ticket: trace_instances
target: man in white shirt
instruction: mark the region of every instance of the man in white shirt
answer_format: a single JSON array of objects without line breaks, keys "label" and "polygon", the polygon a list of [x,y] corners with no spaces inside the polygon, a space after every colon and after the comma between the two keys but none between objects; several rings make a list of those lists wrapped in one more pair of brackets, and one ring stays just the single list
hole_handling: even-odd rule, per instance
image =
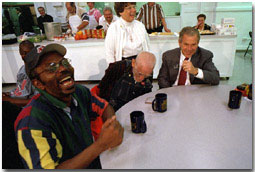
[{"label": "man in white shirt", "polygon": [[75,3],[73,2],[66,2],[66,6],[67,12],[66,19],[69,25],[68,25],[70,30],[71,29],[73,34],[81,30],[88,29],[88,27],[90,20],[88,15],[85,10],[79,7],[76,7]]},{"label": "man in white shirt", "polygon": [[105,7],[103,10],[103,16],[100,17],[99,21],[99,25],[102,25],[105,32],[107,32],[107,30],[109,27],[111,23],[115,22],[118,18],[117,16],[113,15],[112,9],[109,7]]},{"label": "man in white shirt", "polygon": [[159,72],[158,79],[159,88],[163,88],[180,85],[203,84],[218,85],[220,79],[219,72],[212,61],[213,53],[198,46],[200,38],[200,34],[199,34],[198,30],[192,27],[185,27],[180,31],[179,42],[179,48],[178,48],[164,52],[162,56],[162,65]]}]

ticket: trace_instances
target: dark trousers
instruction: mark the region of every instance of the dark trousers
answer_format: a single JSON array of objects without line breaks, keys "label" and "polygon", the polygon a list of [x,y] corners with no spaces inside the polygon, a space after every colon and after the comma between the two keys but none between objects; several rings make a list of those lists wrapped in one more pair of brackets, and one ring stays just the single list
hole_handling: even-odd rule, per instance
[{"label": "dark trousers", "polygon": [[14,104],[11,103],[7,101],[3,101],[2,104],[2,168],[5,169],[24,169],[24,167],[21,161],[21,158],[18,151],[18,146],[16,140],[14,129],[14,123],[18,115],[22,109]]},{"label": "dark trousers", "polygon": [[162,32],[163,28],[163,25],[160,26],[160,27],[153,29],[146,29],[148,34],[151,34],[153,32]]}]

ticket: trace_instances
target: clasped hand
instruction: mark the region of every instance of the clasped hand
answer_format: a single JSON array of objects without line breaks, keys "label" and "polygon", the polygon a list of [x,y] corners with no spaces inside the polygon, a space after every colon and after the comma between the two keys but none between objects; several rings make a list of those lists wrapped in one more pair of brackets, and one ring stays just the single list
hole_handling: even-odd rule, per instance
[{"label": "clasped hand", "polygon": [[192,63],[193,62],[188,61],[184,61],[182,66],[184,71],[185,71],[191,74],[196,75],[198,74],[198,68],[195,68]]}]

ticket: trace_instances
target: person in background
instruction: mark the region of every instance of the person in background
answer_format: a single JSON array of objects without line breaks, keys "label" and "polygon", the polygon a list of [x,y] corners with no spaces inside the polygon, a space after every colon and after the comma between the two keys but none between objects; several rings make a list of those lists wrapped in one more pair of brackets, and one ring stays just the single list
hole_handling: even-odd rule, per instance
[{"label": "person in background", "polygon": [[103,26],[103,28],[106,34],[108,27],[109,29],[110,24],[116,21],[117,19],[118,21],[118,17],[114,15],[113,14],[112,9],[109,7],[105,7],[103,10],[103,16],[100,17],[99,21],[99,25]]},{"label": "person in background", "polygon": [[33,23],[32,22],[29,18],[28,15],[26,15],[24,11],[20,8],[16,8],[16,13],[18,14],[18,18],[20,29],[20,33],[23,34],[25,32],[33,32],[33,28],[32,27]]},{"label": "person in background", "polygon": [[142,51],[149,51],[149,40],[148,35],[144,26],[141,22],[135,20],[136,10],[136,2],[115,2],[114,7],[116,14],[121,18],[116,21],[110,25],[108,29],[105,41],[106,59],[108,63],[110,63],[121,60],[128,59],[136,58],[137,54]]},{"label": "person in background", "polygon": [[152,83],[149,78],[151,77],[156,61],[155,55],[151,53],[146,51],[141,51],[138,55],[136,59],[128,60],[128,59],[111,63],[106,71],[104,76],[100,82],[98,87],[100,91],[99,92],[99,96],[109,101],[113,107],[115,111],[116,111],[125,104],[135,98],[144,94],[152,91]]},{"label": "person in background", "polygon": [[99,10],[94,7],[95,6],[95,2],[87,2],[88,8],[89,6],[89,10],[88,14],[90,17],[90,23],[89,25],[90,29],[94,29],[98,26],[99,22],[99,18],[102,16]]},{"label": "person in background", "polygon": [[[23,65],[19,70],[17,75],[17,79],[16,88],[12,90],[9,92],[4,92],[2,95],[2,99],[3,101],[7,101],[18,106],[22,107],[24,106],[30,101],[31,97],[38,93],[32,85],[32,84],[29,78],[26,73],[25,69],[25,65]],[[23,41],[19,44],[19,52],[21,56],[24,63],[26,63],[25,56],[34,48],[34,44],[31,42],[27,40]]]},{"label": "person in background", "polygon": [[163,11],[161,5],[158,4],[154,2],[148,2],[148,3],[143,5],[140,9],[137,18],[137,20],[141,21],[145,26],[147,31],[149,34],[153,32],[162,32],[163,27],[166,32],[171,32],[171,30],[167,28],[167,25],[165,20],[165,16]]},{"label": "person in background", "polygon": [[197,25],[193,27],[196,29],[201,30],[199,31],[207,30],[211,30],[211,27],[205,23],[206,17],[207,16],[203,14],[199,14],[197,17]]},{"label": "person in background", "polygon": [[79,7],[76,7],[75,3],[73,2],[66,2],[66,7],[68,12],[67,13],[66,19],[68,24],[69,30],[70,28],[73,34],[81,30],[88,29],[89,24],[89,20],[90,20],[88,15],[85,10]]},{"label": "person in background", "polygon": [[[108,102],[91,93],[87,87],[75,84],[74,77],[74,69],[65,57],[66,52],[66,48],[59,44],[49,44],[45,46],[36,45],[26,56],[26,71],[33,84],[40,93],[32,98],[30,102],[20,113],[15,122],[14,127],[19,150],[25,168],[34,169],[71,169],[94,168],[101,168],[99,156],[103,151],[116,147],[122,142],[124,130],[116,119],[115,112]],[[98,139],[94,142],[91,132],[90,121],[94,120],[99,117],[103,119],[104,123]]]},{"label": "person in background", "polygon": [[[2,164],[3,169],[23,169],[24,167],[22,163],[21,158],[18,151],[18,146],[16,140],[15,133],[13,132],[14,124],[15,120],[22,109],[30,100],[30,98],[38,93],[34,88],[30,80],[25,71],[25,64],[20,69],[17,75],[17,81],[16,88],[10,92],[2,93],[2,119],[3,123],[2,132],[2,137],[3,141],[2,143],[3,147],[2,158],[3,159]],[[23,41],[19,44],[19,51],[23,61],[25,61],[26,54],[32,50],[35,45],[31,42],[27,40]]]},{"label": "person in background", "polygon": [[14,33],[15,34],[14,26],[12,21],[8,10],[7,9],[3,9],[3,13],[4,15],[2,17],[2,33],[5,34],[10,34]]},{"label": "person in background", "polygon": [[159,88],[163,88],[175,86],[180,85],[203,84],[218,85],[220,80],[219,73],[212,60],[213,56],[213,53],[198,46],[200,38],[200,34],[199,34],[198,30],[192,27],[185,27],[180,31],[179,42],[179,48],[178,48],[164,52],[162,56],[162,65],[159,72],[158,76],[158,80]]},{"label": "person in background", "polygon": [[42,33],[45,33],[44,27],[43,23],[46,22],[53,22],[53,17],[45,13],[45,11],[44,7],[38,7],[38,12],[40,13],[40,17],[37,18],[39,28],[42,30]]}]

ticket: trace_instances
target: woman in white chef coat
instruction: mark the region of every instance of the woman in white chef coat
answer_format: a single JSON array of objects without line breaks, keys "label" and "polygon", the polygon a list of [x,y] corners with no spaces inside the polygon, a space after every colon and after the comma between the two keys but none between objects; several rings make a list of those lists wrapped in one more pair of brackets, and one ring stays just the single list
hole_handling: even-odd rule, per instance
[{"label": "woman in white chef coat", "polygon": [[132,59],[136,57],[141,51],[149,51],[149,39],[144,24],[136,20],[135,21],[136,11],[136,7],[135,9],[136,2],[115,2],[114,8],[116,13],[120,18],[120,19],[111,24],[107,31],[107,35],[105,41],[106,59],[108,63],[110,63],[126,59]]},{"label": "woman in white chef coat", "polygon": [[68,12],[66,18],[67,22],[68,22],[73,34],[81,30],[88,29],[89,29],[89,17],[85,10],[79,7],[76,7],[75,3],[73,2],[66,2],[66,7]]}]

